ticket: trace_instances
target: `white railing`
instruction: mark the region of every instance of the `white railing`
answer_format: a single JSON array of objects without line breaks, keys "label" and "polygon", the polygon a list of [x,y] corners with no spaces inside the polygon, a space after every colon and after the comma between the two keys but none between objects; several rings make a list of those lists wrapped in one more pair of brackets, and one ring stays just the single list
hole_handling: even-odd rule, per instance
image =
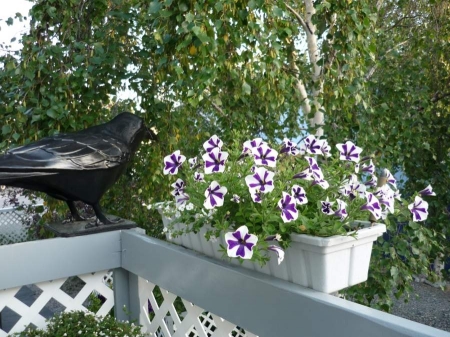
[{"label": "white railing", "polygon": [[[405,336],[450,337],[449,333],[378,311],[329,295],[305,288],[252,271],[211,259],[178,246],[147,237],[139,231],[130,230],[103,233],[71,238],[59,238],[4,246],[0,246],[0,315],[9,317],[9,326],[1,325],[0,337],[21,330],[30,323],[40,327],[45,325],[44,319],[49,311],[81,309],[87,311],[86,299],[91,294],[100,293],[105,300],[97,315],[106,315],[115,301],[115,316],[122,320],[135,320],[143,326],[143,330],[159,337],[220,337],[224,336],[247,337],[259,336],[264,337],[326,337],[330,336],[361,337],[396,337]],[[82,286],[74,296],[66,290],[67,278],[78,274]],[[104,283],[105,273],[114,269],[114,292]],[[39,292],[39,297],[25,296],[24,291]],[[48,310],[43,309],[52,301]]]}]

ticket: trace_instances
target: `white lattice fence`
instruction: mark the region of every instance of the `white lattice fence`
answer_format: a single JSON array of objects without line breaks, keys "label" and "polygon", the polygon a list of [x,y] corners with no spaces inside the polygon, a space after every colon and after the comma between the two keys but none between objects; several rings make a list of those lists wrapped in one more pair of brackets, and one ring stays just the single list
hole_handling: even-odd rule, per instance
[{"label": "white lattice fence", "polygon": [[139,277],[138,283],[139,293],[139,297],[141,308],[139,322],[143,326],[143,330],[158,337],[257,337],[257,336],[223,319],[218,316],[199,307]]},{"label": "white lattice fence", "polygon": [[51,317],[54,313],[65,311],[80,310],[87,311],[90,304],[91,296],[97,296],[101,295],[101,308],[95,313],[99,316],[105,316],[114,307],[114,298],[113,291],[110,286],[111,278],[111,272],[107,271],[99,271],[99,272],[82,275],[50,281],[4,290],[0,290],[0,337],[4,337],[11,333],[23,331],[27,327],[31,325],[41,328],[46,326],[45,320]]},{"label": "white lattice fence", "polygon": [[0,209],[0,245],[4,244],[8,244],[22,242],[27,240],[28,234],[28,229],[27,220],[25,216],[23,211],[19,211],[14,208],[8,208],[4,209]]}]

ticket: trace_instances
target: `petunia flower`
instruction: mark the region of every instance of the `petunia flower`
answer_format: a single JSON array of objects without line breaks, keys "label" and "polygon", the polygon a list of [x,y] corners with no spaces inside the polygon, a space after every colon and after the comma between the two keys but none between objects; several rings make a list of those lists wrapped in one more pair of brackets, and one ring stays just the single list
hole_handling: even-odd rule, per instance
[{"label": "petunia flower", "polygon": [[314,135],[308,135],[304,140],[300,148],[301,151],[304,151],[310,154],[323,154],[321,149],[322,147],[322,140],[316,139]]},{"label": "petunia flower", "polygon": [[216,181],[212,181],[210,185],[206,190],[204,194],[206,198],[204,202],[204,207],[207,209],[213,209],[213,208],[222,206],[224,202],[224,197],[227,192],[227,188],[225,187],[220,186],[218,182]]},{"label": "petunia flower", "polygon": [[304,188],[298,185],[293,185],[292,190],[292,195],[298,205],[300,205],[308,203],[308,200],[306,196],[306,192],[305,192]]},{"label": "petunia flower", "polygon": [[375,172],[375,167],[371,159],[369,162],[369,164],[363,163],[362,166],[362,172],[369,173],[373,175]]},{"label": "petunia flower", "polygon": [[177,209],[184,209],[188,200],[190,199],[189,195],[185,193],[178,194],[180,195],[175,196],[176,206]]},{"label": "petunia flower", "polygon": [[326,200],[327,201],[320,201],[321,205],[321,211],[325,214],[329,215],[333,215],[334,213],[333,209],[332,211],[332,205],[335,203],[329,201],[328,196]]},{"label": "petunia flower", "polygon": [[271,167],[276,167],[276,162],[278,154],[279,153],[275,150],[266,145],[261,145],[260,147],[252,149],[252,153],[254,157],[255,163],[257,165],[265,165]]},{"label": "petunia flower", "polygon": [[294,156],[299,154],[300,152],[297,148],[295,143],[288,139],[289,138],[285,138],[284,137],[282,146],[280,152],[281,153],[285,153],[289,155],[293,155]]},{"label": "petunia flower", "polygon": [[391,213],[394,213],[394,191],[387,184],[385,185],[377,188],[376,192],[374,194],[378,199],[381,204],[385,205],[386,209]]},{"label": "petunia flower", "polygon": [[362,148],[358,147],[353,143],[351,141],[347,141],[345,144],[339,143],[341,144],[336,144],[336,146],[340,152],[340,160],[344,160],[351,161],[358,163],[360,160],[360,153],[362,152]]},{"label": "petunia flower", "polygon": [[234,194],[233,195],[233,196],[231,200],[232,201],[236,203],[240,203],[240,197],[238,195]]},{"label": "petunia flower", "polygon": [[260,147],[262,145],[267,145],[267,143],[260,138],[255,138],[255,139],[247,141],[243,143],[243,149],[242,153],[247,153],[251,154],[252,153],[252,149]]},{"label": "petunia flower", "polygon": [[321,142],[321,147],[320,149],[323,155],[327,158],[331,156],[331,148],[328,143],[327,140],[323,139],[325,140],[320,140]]},{"label": "petunia flower", "polygon": [[203,144],[203,146],[206,152],[210,152],[214,149],[216,148],[220,151],[223,145],[223,143],[217,135],[213,135],[210,139]]},{"label": "petunia flower", "polygon": [[428,185],[427,187],[419,192],[418,193],[422,196],[436,196],[435,192],[432,191],[432,189],[431,185]]},{"label": "petunia flower", "polygon": [[321,169],[318,165],[315,159],[311,157],[305,156],[304,158],[308,161],[309,167],[312,173],[313,178],[315,181],[319,181],[324,179],[324,177],[323,173]]},{"label": "petunia flower", "polygon": [[395,178],[388,169],[384,169],[384,175],[386,178],[388,183],[392,185],[396,189],[397,189],[396,180]]},{"label": "petunia flower", "polygon": [[296,220],[298,217],[298,212],[295,206],[296,201],[295,200],[291,195],[285,192],[282,192],[283,197],[279,200],[278,205],[281,211],[281,216],[284,222],[290,222]]},{"label": "petunia flower", "polygon": [[197,182],[205,182],[204,178],[204,174],[199,172],[195,172],[194,175],[194,180]]},{"label": "petunia flower", "polygon": [[202,157],[204,161],[205,168],[204,170],[205,174],[208,174],[220,172],[224,172],[225,168],[225,163],[228,157],[228,153],[226,152],[221,152],[219,148],[214,148],[209,152],[205,153]]},{"label": "petunia flower", "polygon": [[299,179],[310,180],[314,180],[312,170],[309,168],[308,168],[303,171],[293,176],[294,179],[301,178]]},{"label": "petunia flower", "polygon": [[381,206],[379,200],[371,193],[366,193],[366,197],[367,203],[360,207],[361,210],[366,210],[370,211],[375,218],[376,220],[380,219],[381,215]]},{"label": "petunia flower", "polygon": [[257,167],[253,175],[246,176],[245,180],[248,187],[249,187],[250,193],[257,191],[264,193],[269,193],[274,189],[273,178],[275,173],[267,170],[263,167]]},{"label": "petunia flower", "polygon": [[254,201],[252,202],[258,203],[262,203],[262,193],[258,191],[250,191],[252,200]]},{"label": "petunia flower", "polygon": [[347,204],[342,200],[338,199],[336,199],[336,201],[338,204],[338,208],[334,213],[334,215],[340,217],[341,220],[344,220],[348,215],[346,208]]},{"label": "petunia flower", "polygon": [[423,221],[427,219],[428,215],[428,203],[424,200],[418,196],[416,196],[414,201],[412,204],[408,205],[408,208],[413,215],[413,220],[414,222]]},{"label": "petunia flower", "polygon": [[176,151],[170,155],[166,156],[164,159],[164,169],[163,171],[164,175],[170,174],[173,175],[178,173],[178,169],[186,159],[185,155],[181,155],[179,150]]},{"label": "petunia flower", "polygon": [[366,190],[366,186],[358,181],[358,179],[356,175],[352,174],[349,179],[345,181],[346,184],[338,191],[343,194],[348,196],[352,200],[354,199],[358,196],[364,199]]},{"label": "petunia flower", "polygon": [[377,186],[378,179],[374,174],[372,177],[371,175],[371,179],[365,182],[364,185],[368,187],[373,187]]},{"label": "petunia flower", "polygon": [[318,180],[314,180],[311,185],[314,186],[312,185],[317,185],[321,187],[325,190],[329,188],[330,185],[329,185],[328,181],[324,180],[325,179],[322,179]]},{"label": "petunia flower", "polygon": [[285,252],[284,251],[281,247],[274,245],[269,245],[267,249],[273,251],[277,253],[277,257],[278,265],[282,264],[281,263],[284,259]]},{"label": "petunia flower", "polygon": [[188,161],[190,169],[193,169],[197,164],[197,158],[195,157],[193,158],[188,159]]},{"label": "petunia flower", "polygon": [[171,193],[174,197],[175,196],[182,194],[184,191],[185,186],[185,182],[182,179],[178,178],[176,182],[171,185],[174,189]]},{"label": "petunia flower", "polygon": [[257,243],[258,239],[256,235],[250,234],[249,235],[247,226],[243,225],[234,232],[229,232],[225,234],[225,240],[227,244],[227,255],[230,257],[240,257],[244,259],[251,259],[253,255],[253,248]]}]

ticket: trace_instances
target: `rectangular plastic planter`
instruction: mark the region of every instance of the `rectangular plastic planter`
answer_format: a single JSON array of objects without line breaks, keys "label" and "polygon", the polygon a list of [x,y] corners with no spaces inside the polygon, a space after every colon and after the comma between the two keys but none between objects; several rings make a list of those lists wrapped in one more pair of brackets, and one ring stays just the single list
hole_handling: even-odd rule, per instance
[{"label": "rectangular plastic planter", "polygon": [[[256,263],[246,261],[241,265],[245,268],[254,270],[306,287],[322,292],[329,293],[335,292],[367,280],[373,242],[387,230],[384,224],[375,223],[371,226],[370,222],[361,222],[365,227],[357,231],[357,239],[350,236],[334,236],[325,238],[299,234],[291,234],[292,244],[286,251],[284,260],[279,266],[275,254],[265,266],[261,267]],[[221,244],[226,246],[223,237],[214,242],[205,240],[206,228],[202,228],[197,234],[190,233],[174,238],[167,234],[168,241],[169,241],[209,256],[220,259],[222,254],[219,250]],[[162,215],[165,228],[170,224],[171,220]],[[179,223],[173,225],[173,230],[181,230],[184,225]],[[233,259],[231,263],[239,265],[238,259]]]}]

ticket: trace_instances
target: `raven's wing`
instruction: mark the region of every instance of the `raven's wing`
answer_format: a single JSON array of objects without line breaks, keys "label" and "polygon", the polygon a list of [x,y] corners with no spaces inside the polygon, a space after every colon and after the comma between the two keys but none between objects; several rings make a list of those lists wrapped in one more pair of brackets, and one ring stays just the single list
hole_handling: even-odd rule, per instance
[{"label": "raven's wing", "polygon": [[0,175],[6,172],[15,172],[19,171],[24,172],[30,171],[35,172],[46,172],[56,170],[83,170],[104,169],[117,166],[127,161],[129,157],[129,150],[127,145],[114,138],[101,133],[97,135],[90,133],[79,132],[81,133],[68,134],[45,138],[30,144],[10,150],[4,156],[0,157]]}]

